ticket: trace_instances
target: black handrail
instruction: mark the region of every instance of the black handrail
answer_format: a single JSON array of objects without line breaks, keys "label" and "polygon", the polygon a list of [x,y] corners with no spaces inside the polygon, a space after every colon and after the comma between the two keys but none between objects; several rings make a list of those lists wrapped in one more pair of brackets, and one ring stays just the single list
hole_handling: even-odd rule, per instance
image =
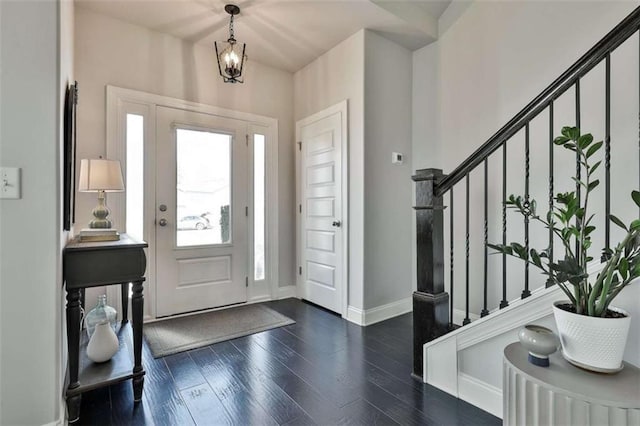
[{"label": "black handrail", "polygon": [[449,190],[457,183],[466,177],[474,168],[480,164],[505,142],[519,131],[529,122],[574,84],[585,74],[601,62],[607,55],[640,29],[640,7],[638,7],[549,86],[539,95],[525,107],[469,157],[465,160],[451,173],[435,186],[436,196],[441,196]]}]

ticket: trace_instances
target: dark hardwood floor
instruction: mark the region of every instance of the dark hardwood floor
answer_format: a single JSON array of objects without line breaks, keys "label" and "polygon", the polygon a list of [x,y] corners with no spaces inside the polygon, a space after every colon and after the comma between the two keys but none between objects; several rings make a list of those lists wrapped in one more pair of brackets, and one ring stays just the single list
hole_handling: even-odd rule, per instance
[{"label": "dark hardwood floor", "polygon": [[143,402],[134,406],[130,381],[84,394],[79,424],[102,425],[154,424],[159,425],[395,425],[501,425],[499,419],[469,404],[410,377],[412,361],[412,316],[407,314],[367,327],[360,327],[322,309],[295,299],[266,303],[270,307],[295,320],[296,324],[154,360],[145,343],[142,360],[146,370]]}]

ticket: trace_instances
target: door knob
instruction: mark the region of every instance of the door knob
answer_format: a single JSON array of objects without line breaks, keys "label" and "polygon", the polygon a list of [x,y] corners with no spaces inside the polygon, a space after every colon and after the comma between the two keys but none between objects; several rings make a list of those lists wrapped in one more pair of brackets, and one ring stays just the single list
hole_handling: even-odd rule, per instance
[{"label": "door knob", "polygon": [[333,221],[332,226],[335,227],[341,227],[341,221],[337,220],[339,221]]},{"label": "door knob", "polygon": [[158,224],[163,227],[167,225],[167,220],[163,218],[159,220]]}]

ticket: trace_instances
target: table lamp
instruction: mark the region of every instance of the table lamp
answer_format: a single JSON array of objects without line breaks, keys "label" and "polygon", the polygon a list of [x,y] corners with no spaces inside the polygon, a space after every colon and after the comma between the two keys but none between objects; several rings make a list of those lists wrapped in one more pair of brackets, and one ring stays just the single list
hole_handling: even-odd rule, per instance
[{"label": "table lamp", "polygon": [[97,229],[112,228],[112,223],[107,218],[109,211],[105,203],[105,192],[120,192],[124,191],[124,186],[120,162],[116,160],[96,159],[82,159],[80,165],[79,188],[79,192],[98,192],[98,204],[92,211],[94,218],[89,224],[89,228]]}]

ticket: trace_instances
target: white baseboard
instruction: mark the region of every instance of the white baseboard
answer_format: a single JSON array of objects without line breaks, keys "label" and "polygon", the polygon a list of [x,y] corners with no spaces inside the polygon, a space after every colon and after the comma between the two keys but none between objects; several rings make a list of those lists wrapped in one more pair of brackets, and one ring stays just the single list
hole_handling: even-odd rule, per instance
[{"label": "white baseboard", "polygon": [[496,387],[464,373],[458,373],[458,392],[459,398],[470,403],[475,406],[484,410],[499,418],[503,417],[502,408],[502,390]]},{"label": "white baseboard", "polygon": [[51,422],[41,425],[44,426],[62,426],[67,424],[66,411],[66,401],[63,396],[60,401],[59,412],[59,418]]},{"label": "white baseboard", "polygon": [[366,310],[360,309],[352,306],[348,306],[347,315],[347,320],[362,326],[368,326],[412,311],[412,298],[410,297],[387,304]]},{"label": "white baseboard", "polygon": [[278,290],[277,298],[278,300],[288,298],[293,298],[297,297],[297,289],[295,285],[290,285],[292,286],[279,287]]},{"label": "white baseboard", "polygon": [[364,326],[364,311],[358,308],[352,306],[348,306],[346,319],[349,321],[361,326]]}]

